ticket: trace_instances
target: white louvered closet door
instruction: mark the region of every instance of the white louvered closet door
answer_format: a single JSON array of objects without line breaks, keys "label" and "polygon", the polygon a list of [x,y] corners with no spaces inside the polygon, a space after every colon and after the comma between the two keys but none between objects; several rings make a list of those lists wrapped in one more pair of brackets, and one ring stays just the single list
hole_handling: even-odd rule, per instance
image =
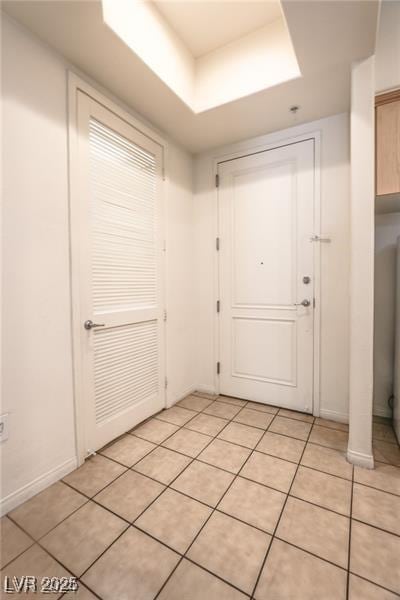
[{"label": "white louvered closet door", "polygon": [[162,147],[89,97],[79,91],[78,98],[79,161],[79,179],[81,187],[80,220],[80,302],[82,353],[82,380],[86,406],[85,435],[88,452],[96,450],[164,407],[163,337],[162,200]]}]

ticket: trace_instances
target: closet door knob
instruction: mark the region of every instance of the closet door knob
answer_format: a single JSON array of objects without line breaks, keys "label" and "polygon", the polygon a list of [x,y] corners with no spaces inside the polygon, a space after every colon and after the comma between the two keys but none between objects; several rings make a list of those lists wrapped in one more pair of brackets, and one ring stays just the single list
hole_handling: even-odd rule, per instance
[{"label": "closet door knob", "polygon": [[92,323],[94,322],[91,320],[86,320],[84,323],[84,328],[87,330],[91,330],[92,328],[103,327],[105,326],[104,322],[103,324]]}]

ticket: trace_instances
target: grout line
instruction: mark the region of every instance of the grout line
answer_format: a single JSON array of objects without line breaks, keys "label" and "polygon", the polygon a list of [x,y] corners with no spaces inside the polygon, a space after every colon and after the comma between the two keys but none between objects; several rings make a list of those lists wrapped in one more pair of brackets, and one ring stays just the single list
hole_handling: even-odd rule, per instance
[{"label": "grout line", "polygon": [[[359,482],[360,481],[354,480],[354,484],[369,488],[379,492],[393,496],[396,498],[400,498],[400,492],[398,495],[397,493],[388,491],[381,488],[375,487],[371,485]],[[400,472],[399,475],[400,477]]]},{"label": "grout line", "polygon": [[[187,553],[190,549],[211,517],[216,512],[227,514],[218,508],[224,497],[228,492],[238,477],[240,476],[249,481],[255,481],[241,475],[240,474],[246,464],[255,451],[260,452],[269,456],[274,456],[258,450],[256,449],[261,440],[258,442],[255,448],[251,449],[218,437],[221,432],[232,422],[238,422],[233,420],[247,404],[237,408],[240,408],[230,420],[224,419],[226,422],[223,428],[215,435],[211,436],[202,432],[196,432],[210,437],[210,441],[208,443],[200,452],[196,457],[190,457],[178,451],[165,448],[169,450],[177,453],[191,459],[184,469],[178,473],[168,485],[163,484],[155,479],[137,471],[135,471],[143,476],[155,481],[165,487],[149,505],[131,522],[128,521],[116,513],[99,503],[95,498],[97,495],[111,485],[129,470],[134,470],[134,466],[136,465],[159,447],[164,447],[163,444],[171,437],[181,430],[186,428],[190,431],[186,426],[200,414],[204,413],[208,416],[219,418],[222,418],[215,415],[210,415],[204,412],[210,404],[201,411],[190,411],[196,413],[187,422],[182,425],[173,424],[179,428],[163,440],[159,444],[155,444],[149,440],[144,438],[140,438],[134,434],[134,429],[129,430],[125,435],[129,434],[134,436],[138,439],[143,439],[148,442],[153,443],[155,447],[153,448],[130,467],[128,467],[111,458],[102,455],[100,450],[99,453],[102,457],[112,461],[124,467],[124,471],[100,490],[99,490],[91,497],[87,495],[78,489],[62,480],[60,481],[75,491],[77,491],[88,500],[86,502],[75,510],[42,536],[40,540],[44,537],[64,521],[71,516],[81,508],[91,501],[117,517],[126,523],[127,523],[127,527],[122,532],[93,562],[78,578],[78,581],[101,557],[129,528],[131,526],[135,527],[139,530],[144,531],[135,525],[134,526],[135,521],[163,494],[166,489],[172,489],[176,492],[188,497],[212,509],[211,513],[189,546],[184,554],[182,554],[171,548],[166,544],[160,540],[159,540],[147,532],[143,532],[148,535],[181,556],[181,558],[160,589],[155,598],[159,596],[160,593],[180,564],[184,558],[226,583],[235,589],[240,590],[230,582],[225,580],[221,577],[205,568],[186,556]],[[233,475],[232,481],[214,508],[196,498],[192,498],[190,495],[170,487],[175,481],[196,459],[215,468],[219,468],[221,470]],[[239,446],[251,451],[239,470],[236,474],[201,460],[199,456],[215,439],[219,439],[224,442]],[[293,497],[290,493],[291,489],[300,466],[307,466],[305,465],[301,465],[301,461],[308,444],[310,436],[315,424],[315,419],[311,427],[308,435],[307,440],[299,440],[305,443],[301,456],[298,463],[295,463],[279,457],[274,457],[276,458],[292,464],[297,464],[296,470],[291,483],[289,490],[286,495],[284,503],[282,507],[281,512],[273,533],[262,565],[254,587],[252,597],[253,597],[270,550],[274,538],[281,539],[276,534],[277,529],[287,502],[289,496]],[[25,532],[33,541],[33,543],[36,543],[46,552],[67,570],[72,571],[66,567],[44,547],[27,532]],[[232,518],[253,528],[258,530],[267,535],[271,535],[269,533],[234,516],[229,514],[227,515]],[[277,412],[273,417],[270,423],[266,429],[263,429],[264,433],[262,437],[264,436],[266,431],[268,431],[273,422],[277,416],[284,418],[291,418],[281,415]],[[349,481],[349,480],[323,471],[319,471],[319,469],[314,469],[311,467],[306,467],[326,474],[337,477],[344,480]],[[303,551],[327,562],[331,562],[321,557],[316,555],[315,555],[302,548],[298,548]],[[398,497],[396,494],[393,494],[372,486],[366,486],[384,493],[388,493]],[[137,426],[138,427],[144,423],[158,417],[154,414],[145,421]],[[354,467],[352,470],[352,491],[354,483],[359,483],[354,481]],[[276,489],[259,482],[254,482],[260,485],[274,490]],[[22,527],[11,518],[9,517],[11,521],[17,525],[22,531],[26,531]],[[303,501],[316,506],[320,506],[306,500],[299,499]],[[397,535],[392,532],[385,530],[380,530],[393,535]],[[292,546],[298,547],[285,540],[281,540]],[[253,427],[256,429],[262,429],[251,425],[243,424],[249,427]],[[380,529],[380,528],[368,523],[364,523],[367,525]],[[387,589],[374,582],[370,582],[384,589]],[[297,419],[291,419],[300,422],[307,423],[304,421],[300,421]],[[330,511],[343,516],[341,513],[336,513],[336,511]],[[29,549],[26,548],[19,556]],[[99,598],[101,598],[94,591],[93,593]],[[297,439],[290,436],[284,436],[293,439]],[[109,446],[117,440],[115,440],[106,446]],[[275,490],[281,493],[286,493],[279,490]],[[324,507],[320,507],[326,510],[331,510]],[[18,557],[14,557],[11,562],[12,562]],[[230,404],[230,406],[236,406],[238,405]],[[161,419],[158,421],[166,422]],[[211,402],[215,402],[214,398]],[[285,435],[281,434],[277,433],[277,435]],[[263,413],[265,411],[258,411]],[[190,410],[189,408],[184,410]],[[270,412],[265,414],[271,414]],[[314,444],[320,446],[320,444]],[[362,523],[364,521],[358,521]],[[7,563],[6,566],[11,563]],[[334,565],[340,568],[338,565]],[[332,429],[330,428],[325,428],[326,429]],[[88,586],[84,583],[83,585]],[[248,596],[248,594],[244,593]]]},{"label": "grout line", "polygon": [[10,564],[21,556],[28,550],[36,543],[35,539],[24,529],[15,521],[8,515],[3,515],[5,516],[1,518],[7,518],[24,533],[29,537],[32,542],[29,546],[25,547],[24,550],[15,556],[9,561],[3,565],[1,567],[1,572]]},{"label": "grout line", "polygon": [[[118,515],[117,516],[128,524],[128,525],[116,539],[104,549],[104,550],[85,570],[80,576],[81,577],[88,572],[89,569],[93,567],[93,566],[118,539],[128,530],[130,526],[135,526],[138,530],[139,528],[134,525],[135,521],[164,493],[166,489],[169,489],[170,485],[179,477],[181,473],[185,470],[193,463],[195,459],[193,458],[180,473],[171,481],[169,485],[167,485],[153,501],[148,505],[146,507],[139,516],[136,517],[131,523],[122,518]],[[184,427],[184,425],[180,425],[178,430],[174,432],[164,440],[144,456],[134,463],[130,469],[144,458],[147,456],[163,443]],[[117,477],[103,488],[96,493],[93,497],[88,500],[93,500],[96,504],[100,504],[98,502],[94,500],[94,497],[99,493],[108,487],[129,470],[127,467],[126,470]],[[103,509],[107,510],[114,515],[116,514],[114,512],[102,505],[100,505]],[[208,436],[210,437],[210,441],[204,449],[214,441],[215,437]],[[180,560],[179,560],[175,568],[170,575],[174,572],[176,568],[180,563],[182,559]],[[196,412],[194,415],[188,422],[196,417],[198,413]],[[229,420],[225,426],[225,427],[229,424]],[[213,515],[213,510],[210,514],[210,517],[212,513]],[[62,522],[63,521],[61,521],[57,526]],[[142,438],[138,438],[136,439],[140,439]],[[149,535],[147,532],[145,533]],[[160,542],[160,540],[156,541]],[[87,497],[86,494],[85,497]],[[176,552],[175,549],[174,552]]]},{"label": "grout line", "polygon": [[310,429],[306,442],[306,444],[303,449],[299,462],[297,466],[286,496],[285,500],[282,507],[269,544],[263,561],[254,585],[251,597],[253,599],[260,579],[266,563],[268,558],[268,556],[274,540],[288,500],[291,490],[299,469],[300,463],[302,459],[310,437],[313,426]]},{"label": "grout line", "polygon": [[359,574],[352,571],[350,571],[350,574],[370,583],[375,586],[392,594],[395,598],[399,597],[399,596],[398,592],[397,592],[371,580]]},{"label": "grout line", "polygon": [[[167,584],[184,558],[186,558],[187,554],[211,518],[214,513],[216,512],[217,508],[221,502],[232,486],[234,482],[254,451],[252,450],[244,462],[238,473],[234,477],[229,485],[224,492],[216,505],[211,512],[209,516],[203,524],[191,542],[181,560],[177,564],[173,570],[163,584],[156,596],[154,600],[156,600],[161,592]],[[232,422],[234,417],[237,413],[227,422],[227,423],[218,435]],[[213,441],[215,440],[217,436],[213,437]],[[188,465],[185,470],[190,466]],[[247,596],[246,592],[244,592]],[[271,422],[273,421],[274,417]]]},{"label": "grout line", "polygon": [[350,573],[350,568],[351,546],[352,520],[353,510],[353,504],[354,482],[354,464],[352,467],[351,494],[350,503],[350,514],[349,527],[348,546],[347,550],[348,552],[347,569],[346,592],[346,600],[349,600],[349,595]]}]

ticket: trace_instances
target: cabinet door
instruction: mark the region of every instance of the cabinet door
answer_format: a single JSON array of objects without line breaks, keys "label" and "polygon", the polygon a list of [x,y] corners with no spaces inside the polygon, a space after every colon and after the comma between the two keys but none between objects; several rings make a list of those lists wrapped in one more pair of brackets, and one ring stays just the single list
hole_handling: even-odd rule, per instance
[{"label": "cabinet door", "polygon": [[376,110],[376,130],[377,134],[376,145],[376,157],[377,161],[376,178],[377,195],[400,193],[400,100],[396,101],[378,106]]}]

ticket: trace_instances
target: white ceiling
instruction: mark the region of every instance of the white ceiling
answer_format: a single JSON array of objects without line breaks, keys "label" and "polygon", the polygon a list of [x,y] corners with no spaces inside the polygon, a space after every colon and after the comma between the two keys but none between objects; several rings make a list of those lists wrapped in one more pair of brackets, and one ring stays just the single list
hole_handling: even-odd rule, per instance
[{"label": "white ceiling", "polygon": [[301,107],[296,118],[298,123],[309,121],[348,110],[350,101],[350,71],[351,63],[374,53],[379,0],[348,0],[339,2],[335,0],[282,0],[282,6],[302,75],[298,78],[198,114],[193,113],[103,22],[100,0],[84,1],[19,0],[2,2],[3,9],[27,27],[66,58],[71,63],[145,118],[192,152],[196,152],[289,127],[294,123],[289,107],[295,104]]},{"label": "white ceiling", "polygon": [[155,0],[155,4],[170,25],[189,49],[195,58],[199,57],[275,20],[282,16],[279,0],[255,1],[225,1],[183,0],[177,1]]}]

